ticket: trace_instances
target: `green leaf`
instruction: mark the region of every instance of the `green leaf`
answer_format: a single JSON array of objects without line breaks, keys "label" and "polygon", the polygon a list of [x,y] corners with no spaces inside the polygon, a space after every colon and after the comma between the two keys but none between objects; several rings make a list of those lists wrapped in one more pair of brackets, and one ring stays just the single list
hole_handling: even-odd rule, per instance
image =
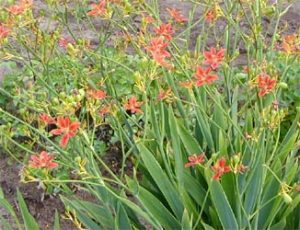
[{"label": "green leaf", "polygon": [[4,208],[13,218],[13,219],[18,226],[20,227],[20,223],[16,214],[13,208],[9,203],[8,201],[3,198],[1,198],[0,201],[0,207]]},{"label": "green leaf", "polygon": [[172,147],[173,147],[175,163],[175,173],[180,189],[184,188],[183,187],[183,174],[184,166],[182,153],[181,149],[181,145],[177,130],[177,125],[171,106],[169,109],[169,123],[171,134]]},{"label": "green leaf", "polygon": [[[104,227],[111,227],[111,223],[113,223],[113,218],[110,210],[107,209],[107,208],[97,204],[86,201],[82,201],[77,199],[71,200],[70,200],[65,197],[61,196],[61,198],[65,205],[71,207],[81,214],[87,216],[84,220],[86,225],[95,226],[100,226],[97,224],[101,224]],[[92,219],[87,218],[87,217],[91,217]]]},{"label": "green leaf", "polygon": [[38,230],[39,228],[38,224],[37,223],[33,217],[28,210],[25,202],[19,190],[17,190],[17,198],[19,206],[21,212],[25,227],[25,229],[30,230]]},{"label": "green leaf", "polygon": [[270,227],[271,230],[284,230],[286,226],[286,219],[284,219],[279,222],[275,224]]},{"label": "green leaf", "polygon": [[222,187],[218,181],[211,181],[211,176],[209,170],[207,168],[206,173],[207,181],[209,184],[210,193],[212,202],[213,202],[214,206],[222,225],[224,229],[237,230],[239,229],[235,216],[229,203],[225,193],[222,188]]},{"label": "green leaf", "polygon": [[119,202],[117,205],[117,216],[116,221],[117,229],[124,230],[131,230],[131,228],[130,221],[126,212],[122,204]]},{"label": "green leaf", "polygon": [[182,229],[187,230],[192,230],[192,220],[189,219],[189,215],[187,211],[187,209],[185,209],[183,213],[182,222],[181,220]]},{"label": "green leaf", "polygon": [[55,211],[55,215],[54,224],[54,228],[52,229],[56,230],[60,230],[60,226],[59,215],[56,209]]},{"label": "green leaf", "polygon": [[[185,173],[184,176],[184,186],[186,190],[195,201],[197,203],[202,207],[204,204],[205,197],[206,195],[206,191],[200,183],[194,177],[187,173]],[[208,214],[208,209],[206,208],[204,208],[204,212]],[[209,203],[206,202],[206,207]]]},{"label": "green leaf", "polygon": [[178,132],[182,142],[189,155],[198,154],[203,152],[203,151],[198,143],[188,130],[181,124],[178,124]]},{"label": "green leaf", "polygon": [[144,145],[140,143],[138,147],[140,151],[141,157],[147,169],[157,185],[169,204],[171,208],[175,214],[177,218],[181,219],[182,218],[183,210],[183,205],[181,199],[180,201],[180,196],[176,189],[171,182],[156,160],[153,155]]},{"label": "green leaf", "polygon": [[203,225],[203,226],[205,230],[214,230],[216,229],[211,226],[203,222],[200,223]]},{"label": "green leaf", "polygon": [[165,229],[179,229],[180,225],[178,221],[170,212],[158,198],[157,198],[147,190],[142,187],[140,187],[140,191],[138,197],[144,206]]}]

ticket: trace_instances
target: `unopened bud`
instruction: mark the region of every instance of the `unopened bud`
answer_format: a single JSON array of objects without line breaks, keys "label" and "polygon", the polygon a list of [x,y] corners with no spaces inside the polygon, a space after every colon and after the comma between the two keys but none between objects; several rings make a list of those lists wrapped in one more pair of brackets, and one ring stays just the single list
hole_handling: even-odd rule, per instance
[{"label": "unopened bud", "polygon": [[288,84],[284,82],[281,82],[277,85],[281,88],[284,89],[288,89]]},{"label": "unopened bud", "polygon": [[287,193],[282,193],[281,196],[282,194],[283,199],[286,204],[290,204],[293,200]]}]

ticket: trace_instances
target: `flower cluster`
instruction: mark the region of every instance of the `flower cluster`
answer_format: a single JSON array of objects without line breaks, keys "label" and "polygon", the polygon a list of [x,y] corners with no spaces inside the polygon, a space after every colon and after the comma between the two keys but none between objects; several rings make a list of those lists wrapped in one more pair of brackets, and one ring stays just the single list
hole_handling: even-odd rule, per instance
[{"label": "flower cluster", "polygon": [[92,4],[91,7],[92,9],[86,14],[89,16],[101,16],[107,13],[107,4],[106,0],[103,0],[101,1],[97,4]]},{"label": "flower cluster", "polygon": [[261,73],[261,74],[257,76],[257,80],[259,91],[258,96],[261,97],[262,97],[271,92],[275,87],[277,82],[276,79],[272,79],[269,75],[265,73]]},{"label": "flower cluster", "polygon": [[148,46],[146,46],[146,50],[150,53],[153,59],[160,65],[167,68],[169,68],[172,66],[166,60],[166,58],[168,58],[171,56],[169,52],[166,49],[168,45],[167,41],[166,43],[164,37],[155,37],[150,41],[150,45]]},{"label": "flower cluster", "polygon": [[74,137],[77,133],[78,130],[80,126],[80,122],[71,122],[70,118],[68,117],[57,117],[55,125],[56,123],[57,128],[50,131],[51,134],[56,135],[62,135],[61,142],[60,140],[60,144],[62,147],[66,147],[70,138]]},{"label": "flower cluster", "polygon": [[[236,155],[233,159],[232,162],[232,166],[227,164],[226,160],[223,156],[215,162],[213,166],[211,166],[211,170],[213,171],[214,175],[212,176],[212,180],[220,180],[221,178],[224,174],[232,172],[237,173],[244,173],[247,169],[248,168],[241,163],[236,160],[239,156],[240,155]],[[202,153],[198,155],[193,155],[188,157],[188,161],[185,165],[186,169],[188,167],[194,166],[205,163],[205,155],[206,154]]]},{"label": "flower cluster", "polygon": [[74,39],[69,37],[62,37],[58,40],[58,44],[61,48],[62,47],[66,49],[69,44],[75,45],[75,43],[76,43]]},{"label": "flower cluster", "polygon": [[222,62],[224,58],[225,53],[225,49],[215,50],[217,49],[213,47],[208,51],[204,51],[203,55],[205,59],[204,64],[208,66],[205,68],[198,66],[194,75],[195,81],[195,86],[200,87],[207,84],[210,84],[218,79],[217,75],[212,73],[212,71],[216,70]]},{"label": "flower cluster", "polygon": [[58,165],[58,163],[54,162],[53,161],[54,157],[50,155],[46,151],[42,151],[39,155],[32,155],[29,162],[29,167],[35,168],[38,169],[42,169],[44,168],[49,170],[50,169],[56,168]]},{"label": "flower cluster", "polygon": [[168,13],[176,22],[181,23],[188,21],[186,20],[188,19],[184,17],[180,11],[174,8],[167,8],[167,11]]},{"label": "flower cluster", "polygon": [[[174,31],[173,27],[171,23],[163,23],[154,29],[155,34],[157,35],[150,40],[150,45],[145,46],[145,48],[150,54],[153,59],[159,65],[166,68],[170,69],[172,66],[166,59],[171,57],[170,53],[167,50],[170,41],[173,39]],[[187,20],[181,13],[181,12],[174,8],[170,9],[168,7],[167,11],[174,21],[180,23],[187,21]]]},{"label": "flower cluster", "polygon": [[128,102],[124,104],[124,108],[126,111],[130,111],[132,114],[137,113],[143,113],[141,109],[142,104],[143,104],[142,102],[138,102],[136,97],[132,96],[132,97],[128,99]]},{"label": "flower cluster", "polygon": [[15,4],[5,9],[9,12],[9,13],[14,15],[18,15],[22,14],[32,6],[33,2],[32,0],[22,0],[17,4]]},{"label": "flower cluster", "polygon": [[10,33],[10,29],[5,25],[0,23],[0,40],[5,38],[9,36]]}]

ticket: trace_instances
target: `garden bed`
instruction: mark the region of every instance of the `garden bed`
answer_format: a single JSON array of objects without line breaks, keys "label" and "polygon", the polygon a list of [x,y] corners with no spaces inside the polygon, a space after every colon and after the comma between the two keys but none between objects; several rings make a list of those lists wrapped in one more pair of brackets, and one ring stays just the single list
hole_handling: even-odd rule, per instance
[{"label": "garden bed", "polygon": [[[188,207],[185,207],[182,219],[179,220],[178,216],[181,216],[179,213],[184,210],[179,210],[184,207],[177,206],[173,203],[175,198],[171,196],[175,194],[165,194],[167,190],[160,190],[160,186],[164,186],[163,184],[160,185],[155,174],[156,172],[152,172],[151,169],[152,167],[157,169],[159,171],[161,168],[166,174],[172,183],[168,180],[164,183],[169,184],[175,187],[173,183],[179,183],[178,187],[176,186],[181,195],[184,193],[183,184],[180,183],[187,178],[183,178],[180,170],[183,170],[177,164],[177,161],[182,161],[187,164],[188,159],[192,166],[202,163],[203,161],[209,160],[207,162],[207,169],[199,168],[199,171],[192,171],[189,177],[199,176],[197,181],[194,182],[203,183],[206,190],[211,186],[217,190],[218,187],[221,183],[216,185],[212,183],[206,178],[212,173],[207,171],[209,169],[216,169],[222,158],[218,158],[218,162],[213,154],[219,155],[221,151],[225,151],[219,138],[221,139],[222,133],[215,134],[221,130],[225,133],[228,132],[228,135],[238,136],[241,140],[242,143],[240,145],[236,143],[233,140],[231,144],[228,144],[228,148],[241,149],[246,152],[248,151],[246,146],[248,145],[246,141],[250,140],[254,142],[251,145],[257,143],[256,137],[254,137],[255,133],[244,137],[240,137],[239,131],[234,130],[237,126],[245,127],[241,123],[245,122],[247,115],[241,115],[241,121],[240,123],[233,119],[238,119],[236,116],[224,121],[230,128],[227,127],[222,127],[222,123],[215,120],[215,117],[225,112],[223,110],[218,111],[219,106],[214,107],[217,102],[209,98],[204,102],[212,105],[207,107],[208,111],[212,111],[210,115],[212,116],[206,121],[209,122],[212,134],[215,138],[214,140],[218,139],[218,143],[211,144],[211,147],[208,138],[205,133],[197,133],[197,125],[202,125],[197,123],[196,126],[193,122],[198,119],[199,114],[195,115],[195,117],[188,118],[190,114],[186,115],[187,117],[183,118],[182,109],[180,106],[185,106],[194,105],[193,98],[188,98],[186,91],[178,92],[173,98],[171,97],[170,102],[167,100],[165,108],[163,105],[161,107],[157,106],[156,101],[148,105],[146,102],[135,101],[135,107],[129,104],[123,106],[124,114],[122,115],[116,115],[118,113],[114,111],[110,113],[115,113],[113,118],[107,118],[109,116],[104,115],[104,122],[106,125],[108,122],[111,122],[113,128],[109,126],[97,126],[92,134],[96,144],[89,151],[92,151],[87,153],[77,151],[80,146],[72,139],[76,135],[72,135],[68,139],[67,143],[63,144],[61,139],[59,142],[55,135],[49,137],[45,134],[46,132],[51,133],[60,126],[57,123],[51,128],[47,126],[41,129],[44,136],[36,142],[36,145],[31,146],[35,153],[43,150],[41,149],[41,143],[51,143],[50,151],[55,152],[57,156],[59,154],[66,154],[66,159],[73,161],[77,164],[78,168],[67,172],[68,177],[66,180],[74,181],[70,183],[66,182],[66,186],[73,192],[72,198],[76,197],[76,200],[83,200],[95,204],[99,203],[100,198],[96,196],[106,194],[109,198],[100,201],[104,203],[104,208],[107,208],[105,205],[109,203],[107,210],[114,210],[112,216],[115,222],[116,220],[120,222],[114,223],[120,227],[123,223],[125,227],[128,220],[133,222],[132,226],[139,228],[141,224],[150,229],[161,225],[158,225],[162,223],[162,226],[176,226],[180,222],[182,227],[194,223],[195,226],[201,222],[202,226],[210,227],[200,220],[196,221],[191,213],[194,211],[195,213],[200,212],[201,214],[204,212],[205,221],[207,220],[209,224],[215,223],[214,227],[219,226],[228,226],[236,224],[229,221],[227,223],[219,212],[220,210],[218,206],[216,210],[209,212],[199,208],[201,205],[194,207],[191,203],[198,203],[194,201],[198,195],[202,199],[198,192],[193,193],[193,190],[183,196],[189,196],[189,198],[183,202],[187,202]],[[20,156],[19,153],[15,156],[24,162],[21,163],[15,161],[9,155],[0,154],[0,186],[2,189],[6,198],[16,210],[18,216],[21,218],[21,215],[16,196],[18,188],[21,192],[32,216],[36,219],[41,229],[53,229],[55,210],[57,210],[60,216],[60,229],[75,229],[80,227],[92,228],[90,226],[94,226],[93,223],[89,226],[82,224],[83,221],[78,216],[71,221],[66,218],[65,206],[72,207],[70,210],[73,211],[78,207],[68,200],[67,195],[65,196],[65,200],[60,198],[60,192],[57,193],[53,192],[56,189],[51,187],[51,184],[48,186],[52,189],[46,192],[35,182],[33,183],[20,183],[20,174],[22,174],[23,178],[25,173],[25,177],[31,174],[38,177],[40,175],[39,172],[31,172],[30,169],[28,170],[27,165],[23,163],[28,163],[29,155],[27,154],[26,157]],[[82,74],[80,68],[77,69],[74,67],[74,75],[81,76],[82,79],[84,74],[95,74],[92,68],[98,64],[93,60],[99,58],[100,62],[102,59],[100,55],[108,55],[107,59],[113,63],[115,69],[120,63],[124,70],[121,71],[126,71],[118,73],[120,75],[130,72],[131,75],[137,74],[140,71],[138,67],[137,70],[134,69],[136,58],[134,51],[136,47],[134,47],[136,44],[128,42],[129,48],[125,49],[132,60],[129,59],[126,54],[118,56],[114,60],[115,50],[111,50],[115,46],[117,51],[120,45],[121,49],[123,48],[123,44],[116,44],[118,35],[125,32],[117,26],[111,28],[114,28],[112,38],[103,40],[105,44],[103,47],[107,46],[108,52],[100,52],[99,57],[97,55],[93,56],[93,51],[89,51],[99,46],[101,39],[98,38],[101,36],[88,26],[83,26],[79,30],[77,19],[74,17],[74,13],[72,7],[76,7],[76,3],[74,2],[69,7],[70,13],[66,13],[67,17],[63,23],[68,23],[68,28],[63,28],[60,35],[61,38],[68,38],[71,39],[66,43],[73,43],[70,35],[70,30],[72,33],[72,36],[78,37],[84,36],[90,43],[86,45],[88,51],[87,54],[79,54],[81,51],[80,48],[84,47],[84,45],[78,48],[66,45],[63,49],[62,56],[67,55],[75,59],[77,57],[81,55],[80,61],[83,61],[80,64],[83,64]],[[296,2],[280,20],[278,31],[283,31],[280,36],[290,35],[298,32],[300,27],[300,3]],[[60,22],[56,21],[48,15],[48,7],[45,1],[33,1],[33,13],[36,16],[40,15],[41,11],[45,11],[45,17],[41,17],[40,22],[41,31],[47,30],[50,34],[56,30]],[[193,4],[184,1],[166,0],[158,1],[162,22],[169,20],[165,9],[175,7],[187,18],[193,8]],[[191,51],[184,54],[186,56],[176,56],[177,59],[183,58],[181,61],[185,65],[190,67],[197,62],[191,56],[194,54],[190,54],[197,49],[197,40],[201,32],[203,24],[194,26],[190,25],[192,29],[189,32],[190,43],[186,45],[188,51]],[[208,32],[205,47],[211,47],[217,45],[222,47],[226,45],[226,41],[219,41],[215,38],[223,36],[226,27],[225,19],[222,21],[222,18],[217,21],[213,32]],[[83,110],[70,108],[70,111],[74,110],[73,117],[79,120],[81,119],[81,125],[83,124],[88,133],[94,128],[93,126],[96,119],[92,118],[92,110],[90,112],[83,112]],[[243,42],[235,47],[240,53],[230,64],[232,68],[248,65],[247,55],[250,52]],[[171,122],[174,118],[175,130],[169,130],[172,129],[172,126],[166,128],[164,137],[155,151],[150,150],[152,146],[150,142],[159,138],[160,136],[159,132],[156,130],[162,127],[157,127],[155,125],[156,120],[154,119],[156,115],[157,121],[159,125],[169,125],[163,122]],[[18,68],[20,71],[24,68],[22,61],[16,60],[17,63],[13,68],[4,65],[0,66],[0,82],[2,82],[6,75],[13,75],[18,73]],[[244,166],[240,159],[240,153],[235,153],[236,155],[228,154],[228,162],[229,158],[232,165],[230,169],[228,167],[227,170],[233,172],[234,169],[243,173],[249,169],[251,171],[251,167],[246,166],[242,169],[237,167]],[[124,95],[120,93],[121,96],[117,97],[118,89],[112,90],[109,88],[110,86],[108,85],[107,90],[111,90],[110,92],[116,94],[114,96],[108,96],[109,99],[114,97],[118,98],[119,102],[117,100],[112,100],[115,104],[114,110],[122,102],[123,103],[125,98],[130,101],[133,97],[129,97],[130,94],[127,93],[128,89],[119,88],[125,91]],[[30,120],[30,117],[25,115],[23,118],[20,112],[19,104],[17,102],[8,102],[5,109],[11,113],[11,118],[20,116],[23,120],[25,117]],[[168,222],[169,220],[165,222],[160,220],[153,211],[149,200],[162,206],[160,207],[170,220],[174,220],[172,223]],[[233,181],[233,177],[231,178],[228,175],[225,175],[224,183],[221,185],[224,186],[224,191],[220,193],[227,195],[223,201],[226,207],[235,202],[230,194],[228,194],[228,187],[226,188],[226,182]],[[205,160],[201,158],[201,154],[198,159],[200,161],[198,163],[185,156],[192,156],[193,154],[198,154],[190,149],[202,149],[203,146],[207,150],[209,158]],[[68,96],[80,97],[80,85],[85,83],[80,82],[80,77],[79,80],[77,79],[80,83],[78,83],[78,89],[71,90],[63,95],[62,92],[57,96],[62,103],[65,99],[67,102]],[[151,109],[157,106],[156,112],[150,113],[149,117],[146,118],[150,120],[145,120],[142,117],[136,116],[140,112],[140,107],[146,105]],[[140,214],[136,220],[132,210],[136,211],[136,209],[132,208],[135,204],[140,205],[142,203],[143,205],[149,205],[150,214],[141,214],[143,212],[140,210],[136,212]],[[150,77],[153,77],[153,80],[157,80],[157,84],[161,83],[162,85],[157,85],[159,89],[166,88],[166,93],[169,88],[175,87],[170,79],[163,83],[156,76],[152,76],[149,74]],[[269,20],[267,16],[264,16],[262,26],[264,30],[265,28],[269,28],[271,33],[269,37],[265,39],[268,40],[266,43],[271,43],[274,30],[269,28],[273,22]],[[160,62],[157,63],[162,72],[156,74],[168,76],[167,70],[169,73],[172,73],[173,67],[169,67],[168,64]],[[193,23],[197,21],[206,12],[206,8],[202,6],[195,8]],[[108,26],[107,19],[104,20],[96,18],[93,25],[96,31],[104,26]],[[184,71],[182,73],[180,64],[174,73],[178,78],[178,82],[183,82],[187,83],[187,79],[183,79]],[[38,70],[45,64],[43,63],[47,58],[45,57],[45,60],[41,61],[42,65],[39,66],[35,63],[35,56],[30,54],[30,61],[31,68]],[[0,215],[3,216],[9,223],[13,223],[13,219],[9,215],[5,209],[0,208]],[[293,180],[290,177],[291,185],[287,186],[286,190],[284,188],[281,188],[281,195],[288,193],[287,191],[292,191],[291,187],[296,185],[292,185],[292,182],[297,183],[296,179]],[[62,66],[67,63],[69,65],[70,62],[74,60],[63,60],[62,63],[57,64],[60,72],[54,74],[63,74],[64,68]],[[85,131],[80,131],[82,144],[89,147],[88,138],[85,136],[87,133],[84,133]],[[294,105],[292,101],[286,102],[283,99],[279,105],[280,108],[289,108]],[[237,111],[239,108],[249,109],[242,107],[248,102],[244,99],[237,105],[231,104],[232,107],[226,107],[226,109],[232,109],[232,107],[236,106]],[[184,31],[187,26],[186,22],[182,24],[179,24],[178,29],[174,35],[181,35],[181,32]],[[93,85],[96,82],[94,78],[91,81],[94,81],[90,86],[103,88],[107,86],[102,80]],[[136,18],[134,22],[137,28],[142,26],[141,15],[136,15],[133,18]],[[143,88],[142,80],[140,80],[141,85],[136,84],[130,88],[130,93],[137,92],[138,87]],[[28,87],[30,89],[32,82],[35,82],[36,80],[35,76],[24,83],[24,87]],[[105,182],[97,181],[99,178],[95,179],[92,178],[91,173],[102,175]],[[146,65],[145,69],[152,68],[151,64],[145,64],[141,57],[138,61],[139,65]],[[267,93],[269,97],[271,94],[270,92],[273,90],[268,88],[266,92],[260,92],[258,94],[260,98],[261,96],[265,96]],[[109,70],[106,72],[107,75],[116,70],[108,67],[106,62],[100,63]],[[72,151],[70,149],[65,151],[65,148],[69,141],[71,141],[71,145],[77,146]],[[130,189],[119,193],[117,191],[124,186],[122,183],[126,183]],[[81,98],[76,103],[85,104],[88,108],[88,99]],[[139,185],[142,190],[139,190],[142,194],[143,197],[138,197],[140,200],[131,198],[140,194],[136,190]],[[241,31],[249,29],[249,21],[241,25]],[[292,121],[285,121],[287,125],[283,127],[288,130],[292,129]],[[150,152],[157,155],[154,159],[149,160],[150,162],[147,162],[147,157]],[[32,121],[32,123],[27,123],[35,129],[39,128],[40,123],[38,125],[36,124],[37,121]],[[280,190],[279,186],[284,186],[281,184],[279,185],[269,177],[270,184],[267,184],[267,187],[270,186],[271,182],[277,185],[275,187]],[[224,92],[225,95],[225,85],[218,85],[218,92]],[[174,159],[172,154],[182,154],[182,157],[187,159]],[[180,41],[184,41],[185,37],[178,39],[178,47],[180,47],[185,43]],[[215,202],[214,198],[221,194],[212,194],[212,196],[209,205]],[[243,214],[239,213],[239,223],[242,223],[245,228],[245,220],[241,220]],[[132,204],[125,203],[127,202],[120,198],[129,197],[128,200],[132,199]],[[295,118],[295,105],[290,114],[290,117]],[[182,150],[185,149],[187,154],[176,152],[177,147]],[[284,155],[284,150],[279,148],[274,150],[272,154],[277,151]],[[167,94],[159,94],[158,97],[161,96],[162,100],[165,100],[168,96]],[[92,166],[88,169],[92,171],[88,173],[85,170],[88,170],[85,166],[89,162]],[[218,181],[222,175],[215,175],[211,178]],[[204,139],[203,142],[196,143],[192,141],[195,139]],[[235,36],[237,32],[234,30],[229,32],[230,36]],[[239,89],[238,94],[243,94],[247,89]],[[229,93],[230,97],[238,96],[236,95],[237,92],[232,88],[231,90],[235,92],[232,95]],[[282,137],[278,138],[277,143],[279,140],[283,142],[285,134],[282,134]],[[19,51],[20,53],[26,52],[26,49],[20,47]],[[116,84],[132,84],[124,80],[122,83],[116,82]],[[57,90],[64,88],[59,86],[56,81],[55,86]],[[93,188],[96,191],[98,189],[100,190],[91,194],[89,189]],[[268,47],[264,47],[261,51],[268,53]],[[163,121],[160,116],[162,114],[169,117],[163,117],[167,120]],[[108,189],[104,191],[102,188],[102,183],[107,183],[104,187]],[[64,158],[62,165],[68,165],[68,160],[66,162]],[[55,61],[48,66],[51,70],[52,66],[51,65],[56,65]],[[72,152],[76,152],[76,156],[67,155]],[[270,102],[271,98],[268,98],[264,103],[267,104]],[[140,96],[146,101],[148,95]],[[238,162],[234,162],[234,156],[239,158]],[[155,60],[153,53],[151,53],[151,48],[147,48]],[[217,103],[223,104],[228,102],[225,100]],[[174,137],[173,133],[178,131],[178,136]],[[80,208],[77,210],[77,214],[82,214]],[[144,153],[137,156],[135,151]],[[295,89],[298,90],[300,89],[299,82]],[[264,226],[264,224],[258,221],[255,223]],[[190,111],[197,110],[197,105],[196,108],[190,108]],[[274,166],[274,171],[279,167],[277,164]],[[271,105],[274,107],[279,106],[271,102]],[[75,9],[82,15],[81,9]],[[218,222],[216,216],[220,215],[220,220]],[[95,217],[91,217],[91,222],[95,221]],[[183,104],[177,102],[178,99],[182,100]],[[114,120],[114,116],[118,117],[119,121]],[[198,81],[197,86],[201,87],[202,85]],[[28,148],[21,140],[19,143],[24,144],[25,148]],[[62,146],[61,150],[58,150],[58,145]],[[141,111],[141,114],[148,113],[146,111]],[[234,210],[233,216],[239,211]],[[229,70],[224,67],[224,73]],[[232,127],[230,122],[236,122]],[[149,133],[143,130],[151,129]],[[296,134],[295,143],[299,137]],[[136,139],[143,140],[135,143]],[[252,165],[253,168],[257,167],[258,163],[255,165]],[[249,211],[252,209],[249,207],[249,210],[243,210],[244,212]],[[247,161],[250,166],[252,160]],[[240,83],[246,80],[241,78]],[[287,159],[282,160],[282,162],[289,161]],[[235,163],[241,163],[241,165],[234,165]],[[163,158],[166,156],[170,157],[170,159]],[[119,42],[127,42],[126,39]],[[29,113],[33,111],[33,109],[29,109]],[[87,215],[87,218],[90,218],[90,213]],[[279,221],[276,224],[284,224]],[[96,72],[95,78],[99,77]],[[156,153],[162,151],[161,155]],[[78,180],[81,180],[80,183],[75,182]],[[128,39],[135,39],[129,36]],[[59,108],[59,105],[57,105],[58,110],[63,108]],[[231,217],[231,210],[228,215]],[[195,52],[195,56],[200,54]],[[61,135],[57,130],[57,135]],[[278,131],[278,135],[281,135],[280,131]],[[96,147],[100,149],[98,153]],[[220,148],[218,152],[215,148]],[[299,183],[299,176],[294,178],[298,178],[298,183]],[[59,187],[63,191],[65,188]],[[107,195],[111,192],[111,197]],[[110,204],[108,200],[113,200]],[[78,63],[74,62],[75,67]],[[152,69],[157,71],[156,67]],[[273,71],[271,67],[268,70]],[[114,83],[108,83],[114,86]],[[202,114],[203,111],[197,111]],[[278,159],[275,156],[274,161]],[[146,189],[149,189],[150,195]],[[158,199],[161,199],[160,202],[157,202]],[[149,198],[149,200],[146,200],[145,197]],[[297,83],[297,79],[293,81]],[[185,86],[189,90],[189,86]],[[99,132],[95,132],[99,128]],[[90,158],[91,154],[94,158]],[[289,197],[285,197],[285,199],[289,199]],[[129,207],[133,209],[129,211]],[[128,210],[128,214],[124,215]],[[277,46],[280,46],[280,41]],[[269,132],[268,127],[266,132]],[[52,143],[57,142],[57,145]],[[213,166],[211,161],[214,161]],[[248,196],[245,199],[250,199]],[[108,220],[111,217],[108,215]],[[78,217],[81,221],[78,222]],[[247,224],[250,225],[250,220]],[[189,111],[185,108],[183,110]],[[272,148],[269,146],[265,148]],[[16,226],[12,225],[14,229]],[[30,138],[34,139],[31,135]],[[185,140],[188,144],[184,143]],[[225,7],[221,4],[221,7]],[[287,25],[286,29],[283,29]],[[28,68],[26,74],[28,74]],[[199,95],[201,92],[197,92]],[[280,120],[280,114],[278,119]],[[58,186],[62,186],[60,183]],[[170,198],[168,195],[170,195],[172,198]],[[207,207],[203,204],[203,207]],[[255,215],[255,211],[252,214]],[[26,42],[21,44],[24,45]],[[253,174],[252,177],[256,176]],[[207,180],[206,184],[204,181]],[[132,67],[134,71],[131,70]],[[189,124],[187,122],[192,122]],[[271,138],[268,136],[266,138]],[[45,81],[48,81],[48,78]],[[95,103],[98,106],[97,102]],[[34,107],[34,104],[31,107]],[[202,124],[205,127],[205,124]],[[41,181],[46,179],[44,178]],[[87,181],[87,184],[84,184]],[[97,187],[96,189],[93,186]]]}]

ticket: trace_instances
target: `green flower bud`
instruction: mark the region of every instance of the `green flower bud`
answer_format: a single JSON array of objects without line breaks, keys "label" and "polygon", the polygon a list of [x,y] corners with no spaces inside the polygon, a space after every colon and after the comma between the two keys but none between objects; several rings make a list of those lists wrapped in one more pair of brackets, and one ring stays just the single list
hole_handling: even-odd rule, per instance
[{"label": "green flower bud", "polygon": [[74,102],[74,100],[72,96],[70,96],[66,98],[66,101],[70,103]]},{"label": "green flower bud", "polygon": [[53,104],[57,104],[55,105],[59,104],[59,99],[56,97],[55,96],[52,100]]},{"label": "green flower bud", "polygon": [[286,204],[290,204],[293,200],[287,193],[282,193],[281,196],[282,194],[283,199]]},{"label": "green flower bud", "polygon": [[64,92],[60,92],[59,95],[61,98],[66,98],[66,93]]},{"label": "green flower bud", "polygon": [[240,162],[240,156],[241,155],[237,154],[233,156],[233,161],[236,165],[237,164]]},{"label": "green flower bud", "polygon": [[75,97],[75,101],[78,102],[80,102],[82,98],[82,96],[80,95],[76,95]]},{"label": "green flower bud", "polygon": [[19,112],[22,116],[23,115],[26,113],[26,109],[25,108],[21,108],[20,110],[19,108]]},{"label": "green flower bud", "polygon": [[29,107],[30,106],[34,106],[35,105],[35,101],[32,99],[31,98],[28,102]]},{"label": "green flower bud", "polygon": [[85,95],[85,90],[83,89],[79,89],[78,91],[80,96],[84,97]]},{"label": "green flower bud", "polygon": [[287,83],[283,82],[281,82],[277,85],[281,88],[284,89],[288,89],[288,87]]}]

